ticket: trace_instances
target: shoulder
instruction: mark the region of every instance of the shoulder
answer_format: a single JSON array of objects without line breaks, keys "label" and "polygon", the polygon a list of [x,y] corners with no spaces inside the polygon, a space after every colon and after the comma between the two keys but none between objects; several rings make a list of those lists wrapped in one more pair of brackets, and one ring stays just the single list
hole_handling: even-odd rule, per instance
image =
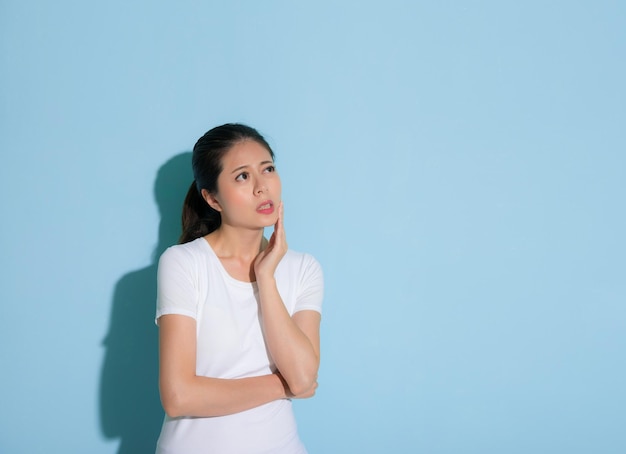
[{"label": "shoulder", "polygon": [[309,279],[313,277],[322,277],[322,267],[316,258],[310,254],[289,249],[283,258],[279,266],[279,270],[287,274],[292,278],[296,278],[300,281]]},{"label": "shoulder", "polygon": [[191,258],[202,254],[203,250],[202,246],[203,246],[202,242],[205,242],[204,238],[199,238],[183,244],[178,244],[171,246],[164,251],[161,256],[161,260],[165,259],[166,260],[179,258]]},{"label": "shoulder", "polygon": [[313,255],[292,250],[288,250],[280,264],[285,267],[277,269],[277,280],[280,284],[284,285],[292,290],[293,300],[293,306],[290,306],[290,313],[294,313],[302,310],[313,310],[321,313],[322,302],[324,291],[324,278],[321,265]]},{"label": "shoulder", "polygon": [[198,238],[198,239],[182,244],[175,245],[168,248],[163,252],[159,260],[159,267],[180,266],[189,266],[202,261],[206,256],[207,252],[204,244],[202,244],[207,242],[202,238]]},{"label": "shoulder", "polygon": [[288,250],[283,258],[283,260],[287,266],[296,266],[308,268],[309,267],[316,267],[321,268],[320,264],[314,256],[310,254],[289,249]]}]

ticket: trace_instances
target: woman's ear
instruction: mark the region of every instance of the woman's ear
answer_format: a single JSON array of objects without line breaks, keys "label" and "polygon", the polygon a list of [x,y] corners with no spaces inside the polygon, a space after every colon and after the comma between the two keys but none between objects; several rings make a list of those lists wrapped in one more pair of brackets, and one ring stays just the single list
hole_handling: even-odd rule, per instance
[{"label": "woman's ear", "polygon": [[218,200],[217,199],[213,194],[209,193],[206,189],[202,189],[201,194],[203,198],[207,203],[210,207],[219,212],[221,212],[221,207]]}]

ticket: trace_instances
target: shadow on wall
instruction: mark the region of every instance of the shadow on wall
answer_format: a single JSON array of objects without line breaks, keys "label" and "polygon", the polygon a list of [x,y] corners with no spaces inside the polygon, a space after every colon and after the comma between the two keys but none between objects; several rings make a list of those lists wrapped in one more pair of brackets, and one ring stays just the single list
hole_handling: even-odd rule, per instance
[{"label": "shadow on wall", "polygon": [[160,402],[158,387],[158,329],[154,322],[156,303],[156,272],[159,257],[166,248],[176,243],[181,232],[180,221],[183,200],[193,177],[191,171],[191,152],[186,152],[178,155],[167,161],[158,171],[155,183],[154,191],[160,214],[159,237],[152,264],[145,268],[128,273],[119,280],[116,286],[113,299],[109,330],[103,342],[106,349],[100,384],[100,420],[102,433],[106,439],[121,439],[118,454],[154,453],[164,414]]}]

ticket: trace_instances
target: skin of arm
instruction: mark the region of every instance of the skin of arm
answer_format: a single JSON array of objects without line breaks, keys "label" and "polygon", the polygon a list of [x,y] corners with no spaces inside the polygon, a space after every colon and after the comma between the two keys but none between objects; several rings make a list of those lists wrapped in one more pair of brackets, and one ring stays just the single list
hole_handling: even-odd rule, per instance
[{"label": "skin of arm", "polygon": [[267,246],[255,260],[254,267],[259,294],[262,318],[262,324],[267,345],[273,359],[278,369],[284,378],[290,390],[296,394],[307,393],[316,388],[320,358],[320,338],[319,334],[321,317],[318,312],[310,310],[300,311],[290,316],[279,294],[274,276],[275,269],[287,250],[287,244],[283,224],[283,207],[282,202],[279,208],[279,216],[274,231]]},{"label": "skin of arm", "polygon": [[278,374],[271,374],[255,377],[236,379],[222,379],[206,377],[196,375],[196,323],[194,319],[181,315],[164,315],[159,318],[159,383],[162,405],[169,417],[188,416],[206,417],[227,415],[250,409],[275,400],[290,397],[305,398],[311,396],[314,390],[296,395],[286,387],[282,377]]}]

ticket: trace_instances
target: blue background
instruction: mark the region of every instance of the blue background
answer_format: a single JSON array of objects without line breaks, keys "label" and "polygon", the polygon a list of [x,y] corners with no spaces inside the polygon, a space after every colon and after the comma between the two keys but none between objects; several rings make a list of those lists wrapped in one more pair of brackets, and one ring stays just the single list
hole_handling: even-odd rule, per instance
[{"label": "blue background", "polygon": [[311,453],[626,453],[626,329],[626,133],[626,5],[615,1],[272,2],[268,1],[198,2],[1,0],[0,5],[0,208],[1,212],[0,337],[0,453],[151,453],[162,416],[156,385],[156,328],[153,323],[155,257],[176,240],[181,199],[190,181],[189,149],[208,128],[231,120],[249,123],[265,134],[275,150],[283,182],[289,246],[314,254],[324,265],[327,288],[323,326],[323,360],[317,397],[296,403],[301,433]]}]

